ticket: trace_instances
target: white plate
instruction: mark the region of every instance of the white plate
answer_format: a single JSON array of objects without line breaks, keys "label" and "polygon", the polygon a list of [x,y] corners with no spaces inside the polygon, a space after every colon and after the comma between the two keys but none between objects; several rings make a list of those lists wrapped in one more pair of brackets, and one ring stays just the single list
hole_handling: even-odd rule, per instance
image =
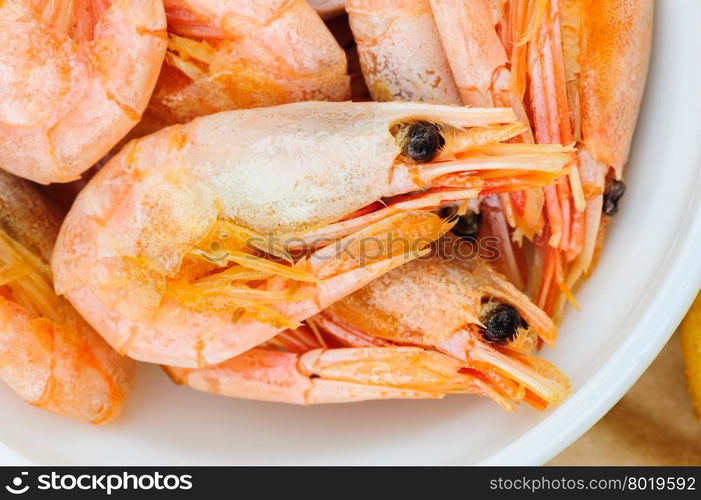
[{"label": "white plate", "polygon": [[701,3],[697,0],[663,0],[658,2],[653,61],[644,108],[627,174],[628,192],[609,234],[600,265],[578,295],[583,311],[569,311],[562,329],[560,347],[546,355],[573,378],[574,394],[559,408],[543,413],[525,408],[514,414],[505,414],[490,401],[474,397],[450,397],[440,401],[388,401],[316,407],[299,407],[217,398],[172,385],[157,367],[142,367],[128,412],[122,420],[104,427],[92,427],[46,414],[21,402],[6,389],[0,387],[0,441],[7,449],[0,451],[7,463],[76,464],[433,464],[444,463],[539,464],[548,460],[593,425],[629,388],[657,354],[678,323],[701,284],[701,74],[697,63],[701,48]]}]

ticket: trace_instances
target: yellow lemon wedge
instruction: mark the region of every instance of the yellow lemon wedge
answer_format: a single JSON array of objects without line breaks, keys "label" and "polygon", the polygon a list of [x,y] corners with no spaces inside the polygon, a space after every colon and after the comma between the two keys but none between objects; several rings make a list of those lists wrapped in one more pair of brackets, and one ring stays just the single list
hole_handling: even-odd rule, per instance
[{"label": "yellow lemon wedge", "polygon": [[686,378],[689,390],[692,400],[692,404],[698,417],[701,418],[701,292],[696,298],[686,316],[680,325],[682,351],[686,367]]}]

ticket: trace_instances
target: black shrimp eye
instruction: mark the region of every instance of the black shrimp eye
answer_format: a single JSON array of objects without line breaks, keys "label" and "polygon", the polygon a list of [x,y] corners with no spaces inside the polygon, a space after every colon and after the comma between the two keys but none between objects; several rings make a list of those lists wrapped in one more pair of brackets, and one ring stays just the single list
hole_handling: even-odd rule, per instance
[{"label": "black shrimp eye", "polygon": [[614,216],[618,211],[618,202],[625,193],[626,187],[624,181],[614,180],[607,181],[604,195],[602,212],[607,216]]},{"label": "black shrimp eye", "polygon": [[502,344],[514,339],[518,331],[519,327],[528,329],[528,325],[515,308],[508,304],[500,303],[489,310],[486,320],[482,320],[486,327],[480,329],[482,335],[485,340],[492,343]]},{"label": "black shrimp eye", "polygon": [[482,219],[481,214],[473,212],[469,212],[462,216],[461,216],[451,230],[452,233],[463,239],[476,239],[479,233]]},{"label": "black shrimp eye", "polygon": [[413,161],[421,163],[431,161],[445,144],[445,140],[436,125],[432,123],[420,121],[412,123],[407,130],[405,142],[403,150],[404,154]]},{"label": "black shrimp eye", "polygon": [[441,218],[453,221],[455,219],[455,224],[451,230],[452,233],[462,239],[469,239],[476,240],[480,230],[482,218],[481,213],[472,212],[468,212],[462,216],[458,216],[458,207],[454,205],[448,205],[441,208],[438,213]]},{"label": "black shrimp eye", "polygon": [[438,214],[441,218],[451,220],[457,216],[458,211],[458,207],[454,205],[447,205],[439,208]]}]

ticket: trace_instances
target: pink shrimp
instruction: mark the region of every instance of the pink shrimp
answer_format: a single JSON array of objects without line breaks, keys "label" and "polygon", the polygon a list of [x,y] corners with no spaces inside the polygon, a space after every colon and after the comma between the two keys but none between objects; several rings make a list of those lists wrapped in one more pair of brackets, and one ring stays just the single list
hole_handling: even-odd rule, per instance
[{"label": "pink shrimp", "polygon": [[0,168],[40,183],[67,182],[76,179],[114,146],[138,121],[150,98],[166,49],[166,24],[162,2],[155,0],[69,0],[57,2],[42,0],[6,0],[0,4],[0,105]]},{"label": "pink shrimp", "polygon": [[369,90],[374,100],[379,101],[401,100],[408,101],[421,101],[439,104],[462,104],[460,93],[454,79],[430,7],[428,0],[403,0],[398,2],[389,0],[348,0],[347,5],[349,19],[358,48],[361,66]]},{"label": "pink shrimp", "polygon": [[169,43],[165,61],[153,96],[141,127],[142,131],[151,132],[165,125],[187,122],[198,116],[234,109],[243,109],[309,100],[343,101],[350,97],[350,82],[345,54],[323,22],[305,0],[238,0],[232,1],[210,0],[165,0],[165,7],[168,20]]},{"label": "pink shrimp", "polygon": [[451,227],[431,211],[445,201],[462,200],[482,194],[544,185],[557,176],[572,154],[562,147],[501,144],[522,131],[510,109],[487,110],[404,103],[330,103],[316,102],[225,112],[200,118],[132,142],[90,181],[73,205],[62,228],[53,261],[57,290],[66,295],[86,319],[119,351],[140,360],[185,367],[215,364],[248,350],[314,314],[382,274],[422,253],[422,248]]},{"label": "pink shrimp", "polygon": [[[494,27],[498,14],[496,6],[484,0],[476,0],[471,2],[415,0],[399,2],[391,2],[384,0],[350,0],[348,4],[348,11],[360,54],[363,72],[375,100],[420,100],[429,102],[486,106],[510,105],[525,124],[528,120],[522,102],[522,96],[511,90],[507,53]],[[498,238],[502,263],[512,263],[518,260],[518,249],[510,244],[511,237],[508,231],[493,234]],[[526,216],[519,218],[525,234],[534,235],[542,226],[542,218]],[[537,211],[542,205],[542,198],[537,191],[520,192],[523,203]],[[502,269],[512,281],[522,289],[525,285],[522,271],[512,265],[503,265]],[[500,209],[490,211],[497,227],[506,229],[508,225],[504,215]],[[530,130],[526,128],[522,140],[532,141]],[[408,51],[412,53],[411,59],[403,55]],[[502,199],[508,202],[508,194]],[[520,214],[512,215],[512,221]]]},{"label": "pink shrimp", "polygon": [[[532,277],[532,288],[538,304],[551,314],[560,318],[566,298],[574,303],[571,291],[591,268],[600,233],[607,171],[612,168],[610,199],[617,202],[622,193],[622,184],[613,178],[619,178],[628,154],[643,93],[650,53],[654,0],[627,0],[619,2],[585,2],[581,0],[549,0],[545,5],[543,21],[528,45],[530,64],[530,98],[534,119],[534,127],[540,142],[577,143],[579,154],[576,170],[571,169],[569,182],[558,181],[557,186],[546,188],[546,232],[537,240],[535,262],[539,263]],[[605,206],[603,214],[610,214]]]},{"label": "pink shrimp", "polygon": [[0,379],[21,397],[33,405],[63,415],[97,424],[107,422],[120,415],[132,382],[134,371],[134,361],[118,355],[76,312],[65,299],[56,296],[48,263],[60,221],[56,213],[29,184],[0,171]]},{"label": "pink shrimp", "polygon": [[165,0],[165,9],[168,22],[168,47],[154,91],[140,121],[119,143],[79,180],[66,184],[50,186],[46,191],[51,200],[67,209],[92,175],[130,140],[159,130],[170,125],[187,122],[199,116],[235,109],[243,109],[309,100],[343,101],[350,97],[350,80],[345,53],[316,13],[304,0],[240,0],[224,2],[220,0]]},{"label": "pink shrimp", "polygon": [[[522,122],[532,121],[534,137],[539,143],[579,144],[582,155],[570,164],[568,176],[541,190],[529,190],[494,196],[487,207],[492,224],[487,228],[503,241],[501,251],[508,278],[520,286],[525,285],[524,269],[516,263],[525,262],[520,249],[510,244],[511,239],[522,241],[523,235],[535,243],[535,265],[527,276],[532,295],[551,315],[562,309],[565,297],[573,299],[570,290],[590,266],[600,218],[595,206],[602,206],[603,176],[596,164],[613,166],[618,173],[626,159],[643,90],[649,54],[653,0],[628,0],[620,2],[597,2],[546,0],[416,0],[397,2],[378,0],[349,0],[348,10],[363,64],[363,70],[374,98],[382,100],[410,98],[439,102],[455,102],[457,94],[464,105],[511,105]],[[422,87],[416,86],[416,75],[435,75],[434,80],[424,79]],[[402,56],[404,49],[412,52],[411,64]],[[630,92],[623,91],[622,81],[631,81]],[[518,140],[530,142],[530,134],[523,134]],[[610,123],[620,123],[613,133]]]},{"label": "pink shrimp", "polygon": [[[616,2],[569,0],[564,4],[563,23],[567,33],[579,41],[579,45],[565,43],[565,67],[567,72],[571,117],[578,145],[583,187],[587,200],[583,223],[582,250],[565,271],[565,286],[574,288],[582,276],[590,272],[606,221],[617,209],[616,204],[623,193],[621,180],[628,156],[644,91],[651,48],[654,6],[654,0],[628,0]],[[560,299],[554,306],[557,313],[561,312],[564,301]],[[577,47],[570,54],[567,49],[573,45]]]},{"label": "pink shrimp", "polygon": [[[204,391],[228,396],[302,404],[330,403],[395,398],[436,398],[455,393],[474,393],[490,397],[507,410],[513,410],[519,402],[525,401],[539,409],[561,402],[569,393],[569,382],[554,366],[532,355],[538,336],[551,343],[557,333],[552,321],[526,297],[479,259],[474,257],[456,260],[455,254],[417,259],[377,279],[308,320],[308,326],[284,332],[264,344],[221,364],[196,370],[171,367],[165,369],[174,381]],[[443,242],[448,250],[459,240],[449,238]]]}]

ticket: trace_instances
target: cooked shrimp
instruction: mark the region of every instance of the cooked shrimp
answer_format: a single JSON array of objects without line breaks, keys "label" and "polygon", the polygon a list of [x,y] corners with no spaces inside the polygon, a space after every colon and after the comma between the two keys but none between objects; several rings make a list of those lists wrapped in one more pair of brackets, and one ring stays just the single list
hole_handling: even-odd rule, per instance
[{"label": "cooked shrimp", "polygon": [[67,182],[76,179],[114,146],[138,121],[147,104],[156,81],[166,48],[166,22],[162,3],[158,0],[90,0],[86,1],[6,0],[0,3],[0,133],[0,168],[40,183]]},{"label": "cooked shrimp", "polygon": [[140,122],[92,169],[79,180],[66,184],[50,186],[46,191],[51,200],[67,209],[92,175],[130,140],[152,133],[172,124],[187,122],[199,116],[234,109],[243,109],[309,100],[343,101],[350,97],[350,84],[345,53],[316,13],[302,0],[240,0],[224,2],[220,0],[165,0],[168,22],[168,48],[154,92]]},{"label": "cooked shrimp", "polygon": [[[464,105],[497,106],[511,106],[521,121],[528,123],[527,112],[523,103],[523,94],[514,84],[515,78],[511,73],[511,64],[504,44],[500,38],[496,28],[505,13],[504,4],[501,0],[475,0],[468,2],[457,0],[430,0],[430,6],[435,18],[436,25]],[[485,233],[498,238],[499,258],[496,264],[519,289],[525,289],[527,277],[518,263],[525,261],[519,246],[513,244],[509,226],[517,226],[525,234],[536,234],[543,226],[542,218],[514,210],[510,194],[504,193],[500,196],[493,196],[484,201],[484,210],[490,223],[485,225]],[[517,192],[513,194],[529,206],[540,208],[543,203],[543,195],[537,190]],[[531,143],[535,140],[529,128],[518,140]]]},{"label": "cooked shrimp", "polygon": [[[521,120],[526,120],[521,98],[512,92],[509,86],[510,76],[506,51],[494,27],[492,5],[486,0],[472,0],[468,5],[461,0],[414,0],[399,2],[384,0],[348,0],[349,18],[359,49],[363,71],[374,99],[379,101],[396,100],[416,100],[441,104],[462,104],[476,106],[512,106]],[[406,57],[407,52],[412,54],[411,58]]]},{"label": "cooked shrimp", "polygon": [[55,295],[48,262],[60,222],[53,208],[43,202],[39,194],[26,183],[0,171],[0,379],[22,398],[37,407],[77,419],[94,423],[104,423],[117,417],[121,412],[134,375],[134,362],[115,353],[104,340],[87,325],[66,300]]},{"label": "cooked shrimp", "polygon": [[[551,319],[501,275],[473,252],[473,246],[449,232],[439,243],[438,255],[419,259],[379,278],[369,285],[329,307],[323,314],[335,316],[372,335],[398,343],[407,343],[437,348],[460,359],[466,358],[460,347],[464,340],[463,325],[489,325],[487,317],[493,312],[494,306],[508,304],[520,314],[507,331],[507,338],[496,338],[499,334],[495,331],[489,331],[490,340],[501,345],[508,344],[522,333],[531,335],[531,339],[519,338],[530,347],[525,351],[530,352],[535,345],[532,340],[537,337],[551,347],[555,346],[557,331]],[[422,298],[426,297],[428,307],[417,307]],[[528,325],[522,332],[521,324]]]},{"label": "cooked shrimp", "polygon": [[551,320],[512,285],[478,258],[456,260],[434,256],[427,260],[419,258],[375,280],[308,321],[308,326],[282,333],[264,344],[221,364],[200,369],[165,368],[173,380],[200,390],[228,396],[303,404],[326,403],[395,398],[434,398],[453,393],[475,393],[488,396],[510,411],[523,400],[540,409],[560,402],[569,393],[569,382],[553,365],[531,355],[537,336],[551,342],[557,333]]},{"label": "cooked shrimp", "polygon": [[460,93],[452,73],[428,0],[407,0],[399,2],[388,0],[347,0],[347,7],[350,23],[358,48],[361,66],[369,90],[374,100],[379,101],[401,100],[406,101],[421,101],[439,104],[462,104]]},{"label": "cooked shrimp", "polygon": [[[530,291],[540,306],[553,315],[561,310],[565,296],[574,302],[570,290],[591,264],[601,219],[602,193],[608,167],[613,167],[619,176],[626,159],[644,87],[650,48],[653,0],[626,0],[618,2],[573,0],[415,0],[397,3],[380,0],[350,0],[348,11],[363,63],[363,70],[374,97],[383,100],[401,98],[410,91],[413,98],[443,103],[439,89],[455,88],[462,103],[472,105],[511,105],[523,122],[526,115],[532,119],[534,137],[538,143],[579,144],[581,155],[569,165],[569,175],[540,190],[529,190],[491,197],[484,206],[491,222],[486,229],[502,240],[501,253],[507,276],[520,287],[525,286],[522,251],[508,242],[526,237],[535,242],[534,265],[528,277]],[[407,44],[419,45],[424,49],[413,51],[412,67],[427,68],[416,73],[438,76],[419,89],[403,65],[402,49]],[[606,202],[613,209],[624,188],[611,179]],[[518,139],[530,142],[528,133]],[[450,102],[455,101],[455,93],[451,91]]]},{"label": "cooked shrimp", "polygon": [[[571,163],[569,177],[543,189],[545,225],[535,239],[535,252],[530,277],[530,291],[538,305],[559,320],[566,299],[577,305],[571,292],[583,274],[590,269],[599,236],[607,168],[612,167],[619,176],[629,148],[643,92],[650,51],[654,0],[635,0],[586,2],[582,0],[510,0],[508,25],[512,27],[511,35],[503,37],[511,49],[512,68],[517,67],[511,86],[522,94],[528,88],[526,103],[532,117],[534,134],[538,143],[577,143],[579,151],[578,161]],[[623,193],[622,184],[612,180],[608,202],[614,205]],[[507,212],[516,210],[517,197],[510,196],[511,207],[504,207]]]},{"label": "cooked shrimp", "polygon": [[350,81],[345,54],[323,22],[305,0],[165,0],[168,23],[169,41],[165,62],[141,128],[148,132],[173,124],[187,122],[196,117],[221,111],[266,106],[310,100],[344,101],[350,97]]},{"label": "cooked shrimp", "polygon": [[[348,0],[349,18],[358,46],[362,70],[374,99],[383,101],[410,99],[428,102],[480,106],[511,106],[524,123],[528,121],[520,93],[512,90],[507,54],[494,26],[499,17],[496,6],[484,0],[475,0],[470,2],[415,0],[403,2],[392,2],[385,0]],[[506,220],[500,209],[492,217],[501,219],[494,226],[505,230],[493,234],[499,238],[502,260],[512,265],[503,265],[503,270],[511,280],[521,288],[525,287],[523,273],[513,265],[518,259],[517,250],[510,244],[511,238]],[[538,216],[519,218],[526,234],[533,235],[543,227],[540,212],[543,196],[537,191],[525,191],[517,194]],[[525,129],[523,140],[532,142],[530,130]],[[413,54],[411,58],[404,57],[407,50]]]},{"label": "cooked shrimp", "polygon": [[[581,251],[566,270],[565,285],[573,289],[582,276],[590,271],[606,220],[617,211],[617,202],[625,190],[621,180],[628,157],[644,91],[651,50],[654,9],[654,0],[627,0],[618,2],[567,0],[563,8],[563,24],[566,35],[564,48],[566,76],[568,80],[568,95],[573,126],[575,130],[584,190],[587,200]],[[562,296],[553,308],[557,314],[561,311],[564,302]],[[575,45],[570,37],[574,37],[580,43]],[[568,51],[574,45],[573,54]]]},{"label": "cooked shrimp", "polygon": [[[619,176],[629,148],[644,88],[652,36],[653,0],[626,0],[618,2],[585,2],[581,0],[541,0],[539,4],[521,0],[518,8],[526,9],[540,6],[541,20],[524,49],[528,59],[530,105],[536,137],[540,143],[577,143],[580,152],[576,168],[571,168],[569,182],[557,181],[556,186],[544,188],[546,225],[541,235],[535,239],[536,246],[531,275],[531,291],[538,304],[555,317],[560,318],[566,299],[577,305],[571,292],[583,274],[590,270],[600,233],[602,213],[608,214],[603,195],[608,168],[612,166]],[[623,193],[622,184],[611,178],[613,187],[609,201],[615,204]]]},{"label": "cooked shrimp", "polygon": [[80,194],[63,224],[53,261],[57,290],[66,295],[82,315],[119,351],[140,360],[185,367],[212,365],[244,352],[305,319],[386,272],[422,253],[422,248],[442,234],[450,225],[430,211],[445,201],[462,200],[481,194],[543,185],[558,175],[571,156],[568,148],[500,143],[524,130],[509,109],[484,110],[405,103],[327,103],[317,102],[218,113],[133,141],[98,173]]},{"label": "cooked shrimp", "polygon": [[[502,39],[511,52],[512,90],[526,97],[526,106],[532,119],[534,134],[538,143],[577,143],[580,153],[577,161],[571,164],[568,176],[543,189],[544,201],[542,212],[545,224],[533,239],[535,246],[529,286],[532,296],[540,307],[559,320],[566,299],[577,305],[571,291],[583,274],[590,269],[599,236],[606,168],[598,167],[594,157],[619,170],[627,155],[642,96],[649,57],[654,0],[626,0],[614,2],[586,2],[582,0],[509,0],[499,27],[502,31]],[[513,194],[501,197],[505,214],[517,231],[528,236],[528,229],[522,220],[507,215],[524,211],[526,198]],[[622,184],[613,181],[608,202],[614,205],[623,193]]]}]

